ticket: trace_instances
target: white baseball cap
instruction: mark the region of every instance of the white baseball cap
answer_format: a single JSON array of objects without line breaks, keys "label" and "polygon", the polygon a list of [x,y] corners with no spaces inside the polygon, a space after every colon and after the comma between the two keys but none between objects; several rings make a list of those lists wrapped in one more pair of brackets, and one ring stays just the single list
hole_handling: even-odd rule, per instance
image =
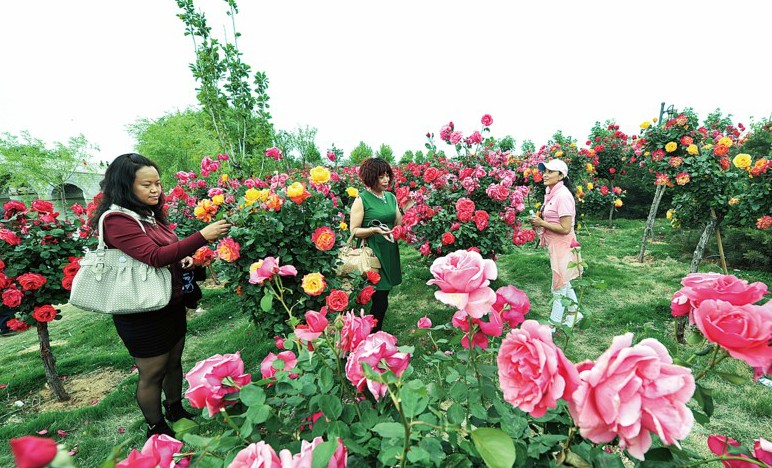
[{"label": "white baseball cap", "polygon": [[546,168],[552,171],[557,171],[561,173],[565,176],[568,176],[568,168],[565,162],[559,159],[553,159],[545,163],[543,162],[538,164],[538,168],[540,172],[544,172]]}]

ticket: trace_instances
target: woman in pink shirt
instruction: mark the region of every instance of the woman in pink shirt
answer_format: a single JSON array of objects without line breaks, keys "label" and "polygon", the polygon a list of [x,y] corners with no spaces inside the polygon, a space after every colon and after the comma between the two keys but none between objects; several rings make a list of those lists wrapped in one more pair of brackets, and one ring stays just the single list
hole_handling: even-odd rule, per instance
[{"label": "woman in pink shirt", "polygon": [[[552,284],[553,304],[550,321],[556,324],[564,323],[570,327],[582,317],[577,311],[577,297],[570,283],[581,274],[580,257],[573,250],[574,246],[578,245],[573,228],[576,214],[574,197],[568,177],[568,167],[562,160],[554,159],[539,165],[539,170],[543,172],[543,182],[546,187],[545,200],[541,210],[542,216],[531,216],[531,224],[541,232],[540,245],[546,246],[549,252],[552,275]],[[565,308],[562,303],[563,296],[574,302],[568,308],[568,316],[564,317]],[[575,265],[569,266],[572,261]]]},{"label": "woman in pink shirt", "polygon": [[231,226],[224,221],[216,221],[180,241],[169,226],[163,209],[165,200],[157,165],[146,157],[134,153],[118,156],[108,167],[101,185],[103,197],[91,220],[91,226],[96,229],[101,215],[109,210],[120,210],[106,214],[104,222],[104,239],[109,248],[115,248],[140,261],[158,268],[168,267],[172,274],[172,296],[168,305],[156,311],[112,316],[117,332],[136,364],[139,376],[136,392],[136,400],[148,425],[147,437],[157,434],[175,435],[164,419],[161,408],[161,392],[165,395],[165,417],[171,422],[186,417],[193,417],[182,407],[182,368],[181,359],[186,335],[186,311],[182,295],[182,269],[191,269],[193,265],[191,255],[199,248],[227,233]]}]

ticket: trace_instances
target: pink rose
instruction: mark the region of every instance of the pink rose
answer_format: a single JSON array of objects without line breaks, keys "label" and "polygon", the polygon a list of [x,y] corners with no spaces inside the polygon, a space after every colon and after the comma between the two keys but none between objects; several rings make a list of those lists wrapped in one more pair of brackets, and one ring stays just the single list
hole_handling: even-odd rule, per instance
[{"label": "pink rose", "polygon": [[128,468],[150,466],[170,467],[169,468],[177,466],[174,461],[174,453],[180,453],[183,443],[167,435],[153,435],[145,443],[141,451],[133,450],[127,458],[117,463],[115,468]]},{"label": "pink rose", "polygon": [[267,280],[271,280],[274,275],[278,274],[281,276],[297,276],[297,270],[293,265],[279,266],[279,258],[271,257],[267,257],[253,264],[250,268],[250,274],[249,283],[261,285]]},{"label": "pink rose", "polygon": [[694,393],[695,383],[690,370],[674,364],[665,347],[655,339],[647,338],[632,347],[632,332],[614,338],[611,347],[595,361],[578,364],[580,382],[569,404],[569,410],[583,437],[597,443],[609,443],[619,436],[621,448],[626,448],[633,457],[642,461],[652,442],[650,432],[655,432],[665,445],[672,445],[689,434],[694,421],[692,413],[686,404]]},{"label": "pink rose", "polygon": [[281,160],[283,156],[281,150],[276,147],[271,147],[265,151],[265,156],[266,156],[277,161]]},{"label": "pink rose", "polygon": [[692,309],[690,300],[688,295],[684,293],[683,289],[676,292],[671,300],[671,314],[675,317],[682,316],[686,315],[690,313]]},{"label": "pink rose", "polygon": [[[743,454],[734,455],[728,453],[728,446],[739,447],[740,443],[733,439],[725,436],[715,435],[710,435],[707,440],[707,444],[711,452],[719,456],[733,456],[745,458],[749,458]],[[747,462],[739,460],[727,460],[722,463],[727,468],[753,468],[759,466],[754,463]]]},{"label": "pink rose", "polygon": [[481,122],[483,126],[487,127],[491,125],[492,125],[493,121],[492,116],[489,114],[484,114],[481,119]]},{"label": "pink rose", "polygon": [[772,347],[768,345],[772,340],[772,300],[761,307],[750,304],[739,306],[720,300],[711,300],[702,302],[693,313],[694,322],[708,341],[715,343],[727,350],[731,356],[744,361],[753,367],[769,368],[772,364]]},{"label": "pink rose", "polygon": [[509,188],[503,185],[495,184],[491,184],[486,190],[486,194],[495,201],[502,202],[506,201],[509,197],[511,192]]},{"label": "pink rose", "polygon": [[417,327],[420,329],[427,329],[432,327],[432,323],[430,319],[425,314],[425,316],[419,319],[417,323]]},{"label": "pink rose", "polygon": [[423,256],[428,256],[431,252],[431,247],[428,242],[423,243],[419,248],[419,253]]},{"label": "pink rose", "polygon": [[475,206],[474,202],[470,199],[463,197],[462,196],[455,204],[457,215],[458,220],[462,222],[466,222],[472,219],[473,215],[474,217]]},{"label": "pink rose", "polygon": [[677,314],[684,315],[683,311],[686,307],[686,302],[683,296],[687,297],[690,310],[690,323],[694,323],[691,314],[703,301],[710,299],[722,300],[738,306],[756,303],[768,293],[768,288],[764,283],[756,282],[751,284],[732,275],[724,275],[716,273],[696,273],[688,275],[681,280],[682,289],[676,292],[671,302],[671,310],[674,316]]},{"label": "pink rose", "polygon": [[56,457],[57,451],[56,442],[49,438],[44,438],[33,436],[25,436],[20,438],[10,440],[10,447],[17,467],[22,468],[39,468],[47,466]]},{"label": "pink rose", "polygon": [[535,417],[542,417],[549,408],[556,408],[558,399],[563,398],[569,401],[579,382],[579,377],[575,367],[554,344],[549,327],[527,319],[519,329],[512,330],[503,340],[497,358],[500,385],[506,401]]},{"label": "pink rose", "polygon": [[[260,367],[262,376],[265,379],[274,377],[278,369],[273,365],[275,361],[280,360],[284,362],[283,371],[289,372],[294,369],[297,364],[297,356],[291,351],[283,351],[277,355],[273,353],[269,353],[261,363]],[[290,373],[290,378],[295,378],[298,374]]]},{"label": "pink rose", "polygon": [[[217,354],[205,360],[197,362],[195,366],[185,375],[190,388],[184,394],[194,408],[207,408],[211,417],[228,404],[234,403],[224,399],[225,395],[239,391],[239,388],[251,382],[251,374],[244,374],[244,365],[239,353],[222,355]],[[227,377],[231,378],[237,387],[233,387],[222,382]]]},{"label": "pink rose", "polygon": [[262,441],[251,444],[239,452],[234,459],[228,466],[228,468],[241,468],[245,467],[254,468],[269,468],[282,466],[281,461],[271,446]]},{"label": "pink rose", "polygon": [[463,133],[460,131],[455,131],[451,133],[449,140],[451,144],[455,145],[459,143],[463,138]]},{"label": "pink rose", "polygon": [[330,162],[335,162],[337,158],[337,155],[333,152],[327,152],[326,156]]},{"label": "pink rose", "polygon": [[491,307],[496,301],[496,296],[492,289],[487,287],[491,280],[497,278],[497,271],[495,263],[489,259],[483,259],[479,253],[473,251],[459,250],[446,256],[435,259],[430,269],[434,279],[427,281],[428,285],[437,285],[441,290],[435,292],[435,296],[439,301],[456,307],[460,310],[466,310],[471,317],[478,318],[489,312]]},{"label": "pink rose", "polygon": [[754,441],[754,456],[759,460],[767,464],[772,466],[772,442],[769,441],[763,438],[760,438]]},{"label": "pink rose", "polygon": [[382,373],[390,369],[398,378],[409,365],[410,354],[399,352],[396,345],[398,339],[385,332],[381,331],[370,335],[357,346],[349,356],[346,365],[346,375],[350,382],[361,392],[366,385],[377,401],[384,396],[387,390],[386,385],[365,378],[361,363],[368,363],[375,372]]},{"label": "pink rose", "polygon": [[328,325],[328,320],[326,317],[326,307],[323,307],[320,312],[313,311],[309,311],[305,313],[306,324],[298,325],[295,330],[295,333],[298,338],[310,342],[320,337],[324,332]]},{"label": "pink rose", "polygon": [[482,210],[477,210],[474,214],[473,219],[478,231],[483,231],[489,224],[489,215],[486,211]]},{"label": "pink rose", "polygon": [[274,337],[274,341],[275,345],[278,349],[285,349],[284,338],[278,335]]},{"label": "pink rose", "polygon": [[499,312],[503,320],[507,322],[512,329],[524,321],[524,317],[530,310],[530,302],[528,296],[521,290],[511,285],[500,288],[496,290],[496,301],[492,306],[495,311]]},{"label": "pink rose", "polygon": [[[324,442],[323,437],[316,437],[310,442],[303,440],[300,452],[293,456],[287,448],[280,451],[279,456],[281,464],[281,468],[311,468],[313,461],[313,450],[320,444]],[[343,468],[347,467],[347,450],[340,438],[337,438],[338,444],[337,448],[331,457],[326,468]]]},{"label": "pink rose", "polygon": [[345,352],[349,352],[356,348],[370,333],[375,326],[376,320],[374,316],[370,315],[365,315],[364,311],[360,311],[360,315],[356,316],[353,312],[347,312],[343,318],[343,327],[341,330],[341,336],[340,347]]}]

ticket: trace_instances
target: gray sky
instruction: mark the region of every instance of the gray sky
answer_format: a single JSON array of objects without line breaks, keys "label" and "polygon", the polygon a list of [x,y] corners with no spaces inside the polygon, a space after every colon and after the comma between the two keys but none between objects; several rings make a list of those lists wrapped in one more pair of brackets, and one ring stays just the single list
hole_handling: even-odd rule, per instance
[{"label": "gray sky", "polygon": [[[296,0],[271,1],[241,0],[237,24],[245,62],[269,75],[272,119],[278,130],[304,125],[318,127],[317,143],[323,153],[333,142],[347,153],[362,139],[375,149],[382,143],[390,144],[398,156],[408,149],[423,149],[424,135],[451,121],[466,135],[480,128],[480,117],[487,112],[494,117],[493,134],[543,144],[558,128],[583,143],[595,120],[616,119],[627,133],[637,133],[639,123],[657,115],[660,102],[694,108],[702,117],[718,106],[744,124],[772,113],[768,71],[770,2],[751,1],[587,1],[393,0],[389,2]],[[58,0],[0,1],[0,40],[4,59],[0,74],[0,133],[27,130],[48,143],[81,133],[102,148],[96,158],[109,160],[134,148],[125,126],[140,117],[153,118],[197,103],[189,64],[193,57],[193,45],[184,32],[174,0]],[[224,1],[198,0],[215,32],[224,30]]]}]

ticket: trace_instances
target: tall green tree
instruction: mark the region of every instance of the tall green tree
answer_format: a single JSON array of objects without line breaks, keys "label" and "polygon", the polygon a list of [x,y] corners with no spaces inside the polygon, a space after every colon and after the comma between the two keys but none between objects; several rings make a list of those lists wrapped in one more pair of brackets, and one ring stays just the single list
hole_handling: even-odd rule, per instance
[{"label": "tall green tree", "polygon": [[425,162],[425,156],[422,150],[417,150],[415,153],[414,162],[418,164],[421,164]]},{"label": "tall green tree", "polygon": [[177,0],[177,5],[183,12],[177,15],[185,25],[185,35],[191,37],[195,52],[195,61],[189,66],[198,84],[197,97],[208,117],[207,122],[219,141],[222,151],[228,153],[235,168],[248,172],[263,165],[265,161],[264,150],[273,145],[273,128],[269,111],[268,78],[264,72],[255,72],[241,60],[242,54],[238,47],[238,38],[242,35],[236,30],[235,21],[238,10],[235,0],[225,0],[228,6],[227,15],[231,18],[232,40],[220,41],[212,35],[204,13],[195,7],[194,0]]},{"label": "tall green tree", "polygon": [[395,162],[393,151],[389,144],[382,143],[376,155],[377,156],[385,160],[391,164]]},{"label": "tall green tree", "polygon": [[[91,155],[98,147],[90,143],[83,134],[69,138],[66,143],[54,142],[50,148],[41,140],[32,136],[29,132],[25,131],[18,136],[5,132],[0,138],[0,157],[3,161],[0,165],[0,180],[4,184],[3,189],[11,187],[37,187],[38,189],[51,190],[54,198],[64,206],[66,205],[65,186],[76,171],[82,168],[88,168]],[[37,194],[42,198],[44,194]]]},{"label": "tall green tree", "polygon": [[221,149],[218,140],[207,127],[207,114],[202,110],[188,109],[184,111],[168,113],[157,119],[142,118],[127,126],[128,131],[137,140],[136,151],[154,160],[162,169],[162,181],[166,187],[174,185],[174,174],[178,171],[196,171],[200,170],[199,161],[205,156],[215,156]]},{"label": "tall green tree", "polygon": [[406,164],[412,162],[414,158],[414,153],[410,150],[406,150],[403,154],[399,161],[400,164]]},{"label": "tall green tree", "polygon": [[321,154],[316,144],[315,140],[318,129],[307,125],[304,127],[297,127],[290,135],[293,149],[299,153],[301,165],[310,164],[318,164],[321,160]]},{"label": "tall green tree", "polygon": [[371,147],[367,145],[364,141],[360,141],[360,143],[351,151],[350,156],[350,163],[353,165],[359,165],[365,159],[373,156],[373,151]]}]

